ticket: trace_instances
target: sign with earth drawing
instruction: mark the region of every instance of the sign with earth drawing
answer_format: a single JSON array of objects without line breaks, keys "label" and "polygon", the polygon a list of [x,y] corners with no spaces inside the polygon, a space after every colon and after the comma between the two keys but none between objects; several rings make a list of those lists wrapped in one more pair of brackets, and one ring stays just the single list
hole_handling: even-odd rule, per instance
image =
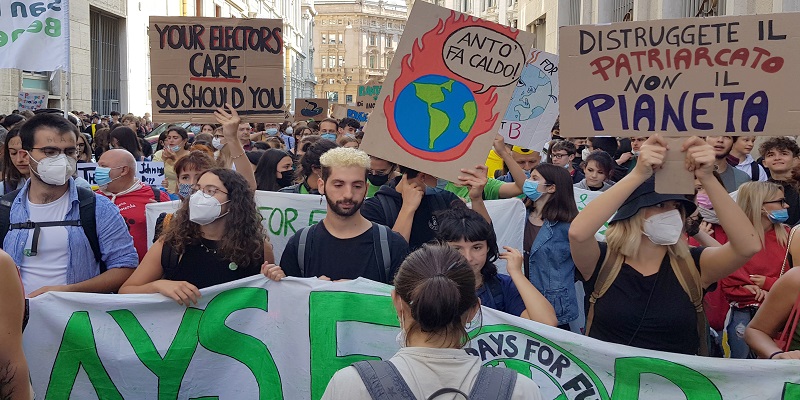
[{"label": "sign with earth drawing", "polygon": [[360,148],[372,155],[451,181],[457,181],[461,168],[470,168],[484,163],[518,80],[526,64],[533,41],[533,34],[483,20],[424,2],[417,2],[412,10],[407,25],[369,121],[369,134],[365,136]]},{"label": "sign with earth drawing", "polygon": [[559,88],[558,73],[558,56],[537,49],[533,49],[522,71],[522,75],[516,84],[510,103],[501,123],[500,132],[506,143],[540,151],[544,145],[551,137],[551,129],[558,117],[558,92]]}]

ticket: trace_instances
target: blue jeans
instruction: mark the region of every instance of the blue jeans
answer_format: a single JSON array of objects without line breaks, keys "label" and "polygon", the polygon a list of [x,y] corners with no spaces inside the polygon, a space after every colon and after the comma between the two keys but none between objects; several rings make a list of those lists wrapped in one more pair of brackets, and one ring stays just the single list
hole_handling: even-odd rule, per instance
[{"label": "blue jeans", "polygon": [[746,343],[744,338],[745,330],[757,310],[755,307],[749,307],[741,308],[731,307],[730,313],[727,324],[725,328],[727,333],[728,342],[730,349],[730,358],[743,359],[752,359],[756,358],[754,354]]}]

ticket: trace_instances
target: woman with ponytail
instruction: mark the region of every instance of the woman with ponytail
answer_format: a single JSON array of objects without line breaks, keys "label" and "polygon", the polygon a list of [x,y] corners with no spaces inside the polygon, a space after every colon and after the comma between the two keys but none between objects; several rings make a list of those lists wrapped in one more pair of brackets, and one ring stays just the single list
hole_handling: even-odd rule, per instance
[{"label": "woman with ponytail", "polygon": [[[531,380],[509,369],[482,367],[481,358],[470,355],[462,347],[469,341],[466,326],[480,310],[480,303],[475,291],[475,274],[459,252],[445,245],[424,245],[406,258],[395,277],[392,298],[402,328],[397,340],[401,348],[389,361],[364,361],[338,371],[329,383],[321,399],[371,399],[386,398],[385,393],[394,393],[406,399],[453,398],[453,394],[472,394],[476,390],[486,389],[511,392],[511,399],[541,399],[538,386]],[[375,373],[392,379],[378,379]],[[484,398],[477,395],[467,398]],[[499,382],[507,383],[498,387]],[[446,393],[449,397],[440,396]]]}]

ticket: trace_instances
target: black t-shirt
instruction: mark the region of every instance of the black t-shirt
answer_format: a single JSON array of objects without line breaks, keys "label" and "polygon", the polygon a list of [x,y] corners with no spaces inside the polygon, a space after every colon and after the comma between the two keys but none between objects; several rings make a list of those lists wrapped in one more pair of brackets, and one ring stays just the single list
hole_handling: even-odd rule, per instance
[{"label": "black t-shirt", "polygon": [[176,269],[163,266],[165,279],[177,281],[186,281],[194,285],[199,289],[233,281],[258,274],[263,260],[256,260],[249,266],[239,266],[231,267],[231,261],[223,259],[221,255],[214,253],[218,243],[207,239],[201,239],[201,244],[187,245]]},{"label": "black t-shirt", "polygon": [[[593,321],[589,336],[603,341],[633,346],[640,348],[686,354],[696,354],[699,347],[699,339],[697,333],[697,313],[688,295],[681,286],[669,262],[669,257],[665,256],[658,273],[648,276],[644,276],[624,262],[618,276],[603,296],[596,301]],[[587,297],[592,293],[601,266],[606,257],[607,243],[599,242],[601,253],[595,271],[586,286]],[[699,270],[699,261],[703,248],[691,248],[690,252]],[[652,292],[652,298],[647,305]]]},{"label": "black t-shirt", "polygon": [[323,222],[319,222],[306,238],[307,261],[302,275],[298,261],[299,232],[295,234],[289,239],[281,258],[280,265],[287,276],[302,277],[326,276],[333,280],[344,279],[354,279],[361,277],[384,283],[390,283],[402,262],[408,253],[408,245],[401,235],[389,230],[389,249],[391,262],[390,273],[387,280],[382,279],[383,261],[378,262],[375,252],[375,246],[381,247],[379,243],[374,244],[372,228],[353,238],[345,239],[340,239],[332,235],[326,228]]}]

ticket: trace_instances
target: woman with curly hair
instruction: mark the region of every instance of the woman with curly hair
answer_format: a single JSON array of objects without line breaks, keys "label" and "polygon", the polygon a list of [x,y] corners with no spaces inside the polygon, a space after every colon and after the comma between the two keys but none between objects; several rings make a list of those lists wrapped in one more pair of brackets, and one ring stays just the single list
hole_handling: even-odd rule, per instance
[{"label": "woman with curly hair", "polygon": [[200,296],[200,289],[258,274],[264,261],[274,263],[272,248],[261,224],[261,218],[256,208],[253,195],[245,179],[235,171],[216,167],[201,174],[189,198],[175,214],[164,235],[150,249],[136,270],[120,289],[120,293],[160,293],[184,305],[196,304]]}]

